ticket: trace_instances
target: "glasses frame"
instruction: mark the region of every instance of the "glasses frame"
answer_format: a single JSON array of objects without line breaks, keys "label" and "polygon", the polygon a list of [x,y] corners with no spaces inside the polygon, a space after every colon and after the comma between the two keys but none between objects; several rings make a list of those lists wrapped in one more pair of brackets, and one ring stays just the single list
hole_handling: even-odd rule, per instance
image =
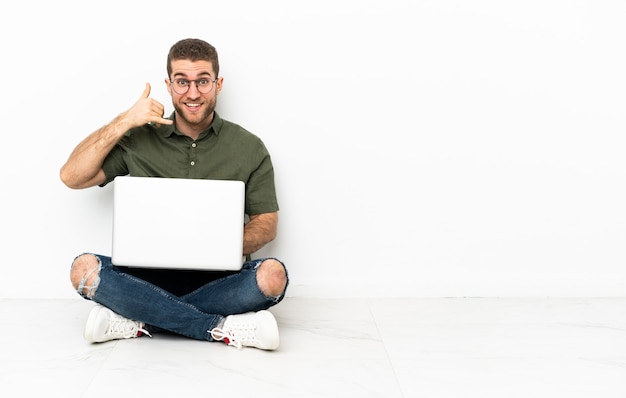
[{"label": "glasses frame", "polygon": [[[187,93],[191,87],[191,83],[194,83],[197,91],[203,94],[207,94],[211,92],[216,85],[217,79],[212,80],[209,78],[205,77],[200,79],[192,80],[183,78],[169,79],[172,89],[175,93],[179,95],[183,95]],[[181,93],[175,89],[177,88],[175,81],[177,80],[185,80],[189,83],[185,91]],[[212,82],[210,89],[206,92],[201,91],[200,87],[198,83],[201,80],[206,80]]]}]

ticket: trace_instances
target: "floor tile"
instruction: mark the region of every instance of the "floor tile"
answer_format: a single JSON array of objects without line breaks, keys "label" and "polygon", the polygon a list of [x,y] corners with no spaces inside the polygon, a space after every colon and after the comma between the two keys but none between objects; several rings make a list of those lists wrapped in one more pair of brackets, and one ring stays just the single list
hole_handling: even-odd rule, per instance
[{"label": "floor tile", "polygon": [[289,297],[271,310],[275,314],[281,331],[281,344],[278,350],[269,352],[250,348],[237,349],[221,343],[206,343],[168,334],[88,345],[82,338],[84,323],[93,303],[83,300],[0,300],[0,316],[6,323],[0,341],[0,393],[19,391],[19,396],[39,396],[43,390],[50,397],[107,397],[120,392],[125,396],[169,397],[174,396],[337,397],[433,398],[442,397],[540,397],[626,397],[626,299],[565,298],[561,299],[398,298],[388,299],[326,299]]}]

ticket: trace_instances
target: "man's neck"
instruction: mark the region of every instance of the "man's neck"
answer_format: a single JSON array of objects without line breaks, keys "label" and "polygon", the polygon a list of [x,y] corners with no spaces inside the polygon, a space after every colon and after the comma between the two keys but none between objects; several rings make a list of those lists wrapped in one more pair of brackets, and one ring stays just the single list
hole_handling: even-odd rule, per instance
[{"label": "man's neck", "polygon": [[175,126],[178,131],[194,140],[197,140],[200,134],[208,128],[211,124],[213,122],[215,113],[213,112],[210,117],[206,119],[203,123],[199,125],[195,125],[187,123],[184,119],[175,117]]}]

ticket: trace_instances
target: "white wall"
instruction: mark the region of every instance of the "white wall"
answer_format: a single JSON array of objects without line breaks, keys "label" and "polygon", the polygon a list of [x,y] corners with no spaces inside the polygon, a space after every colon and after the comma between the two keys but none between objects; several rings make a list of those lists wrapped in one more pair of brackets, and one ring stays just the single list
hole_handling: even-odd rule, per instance
[{"label": "white wall", "polygon": [[238,122],[264,139],[274,158],[281,209],[280,237],[264,251],[282,258],[291,269],[291,296],[616,296],[626,294],[625,128],[626,124],[626,60],[624,48],[626,9],[624,1],[527,0],[523,1],[458,0],[316,1],[142,2],[122,1],[93,2],[39,1],[6,5],[0,18],[3,143],[0,148],[3,183],[0,297],[76,297],[68,281],[69,264],[80,251],[110,252],[110,188],[73,191],[61,185],[57,171],[79,140],[133,104],[149,81],[155,98],[172,108],[164,86],[166,53],[175,40],[199,36],[218,47],[225,84],[218,107],[223,117]]}]

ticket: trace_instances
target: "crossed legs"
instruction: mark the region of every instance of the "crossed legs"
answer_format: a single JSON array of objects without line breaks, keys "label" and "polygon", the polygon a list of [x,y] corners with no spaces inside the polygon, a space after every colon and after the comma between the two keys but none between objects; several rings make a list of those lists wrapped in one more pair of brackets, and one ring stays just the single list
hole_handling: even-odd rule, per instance
[{"label": "crossed legs", "polygon": [[287,271],[280,261],[273,259],[256,260],[246,263],[241,271],[209,283],[184,296],[176,296],[159,287],[127,273],[111,264],[109,257],[87,253],[79,256],[73,262],[70,274],[71,283],[82,297],[99,303],[125,318],[137,320],[153,331],[163,329],[193,338],[210,341],[214,339],[208,331],[223,326],[225,320],[235,314],[262,311],[277,303],[283,298],[288,282]]}]

